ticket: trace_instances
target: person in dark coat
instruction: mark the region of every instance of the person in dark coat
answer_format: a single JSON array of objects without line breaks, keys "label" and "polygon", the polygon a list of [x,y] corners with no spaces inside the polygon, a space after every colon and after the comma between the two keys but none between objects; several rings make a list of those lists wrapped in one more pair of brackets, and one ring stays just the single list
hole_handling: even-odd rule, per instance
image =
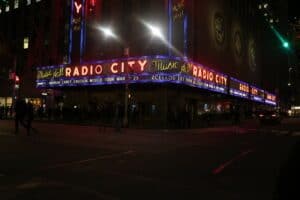
[{"label": "person in dark coat", "polygon": [[32,122],[34,117],[34,113],[33,104],[29,101],[27,104],[26,116],[27,122],[27,135],[30,135],[30,131],[32,130]]},{"label": "person in dark coat", "polygon": [[26,103],[24,99],[17,99],[16,103],[15,104],[15,134],[18,134],[19,130],[19,124],[20,124],[25,128],[27,129],[27,126],[24,121],[25,119],[27,108]]}]

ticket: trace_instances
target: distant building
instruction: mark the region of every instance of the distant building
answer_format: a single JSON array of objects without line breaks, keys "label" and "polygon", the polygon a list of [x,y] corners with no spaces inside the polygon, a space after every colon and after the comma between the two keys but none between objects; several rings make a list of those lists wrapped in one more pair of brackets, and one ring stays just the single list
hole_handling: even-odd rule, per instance
[{"label": "distant building", "polygon": [[[195,127],[206,112],[221,115],[229,112],[233,104],[241,104],[245,113],[255,107],[270,105],[274,106],[278,101],[276,95],[280,95],[279,84],[282,79],[281,68],[286,61],[286,55],[277,47],[276,38],[270,28],[269,18],[264,15],[264,10],[259,8],[261,1],[217,0],[69,0],[64,1],[55,0],[7,1],[9,3],[1,3],[0,23],[5,24],[0,33],[0,38],[9,50],[3,53],[9,55],[4,67],[20,76],[20,95],[26,97],[39,99],[40,104],[55,110],[62,105],[72,113],[75,109],[93,116],[98,116],[99,112],[110,117],[102,120],[112,121],[115,105],[120,100],[128,106],[128,116],[130,123],[142,126],[175,126],[190,120]],[[274,24],[279,24],[274,17]],[[84,114],[79,115],[84,119]]]},{"label": "distant building", "polygon": [[291,47],[289,65],[288,71],[289,77],[288,81],[289,85],[290,92],[291,102],[290,101],[291,106],[300,105],[300,53],[300,18],[296,16],[290,16],[289,23],[289,39],[291,42]]}]

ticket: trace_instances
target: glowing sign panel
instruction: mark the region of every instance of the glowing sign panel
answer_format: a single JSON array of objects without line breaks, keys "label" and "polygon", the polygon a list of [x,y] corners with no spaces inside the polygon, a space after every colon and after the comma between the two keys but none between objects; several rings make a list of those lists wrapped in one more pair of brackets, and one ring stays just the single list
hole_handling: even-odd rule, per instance
[{"label": "glowing sign panel", "polygon": [[248,98],[249,94],[249,84],[245,83],[233,78],[231,78],[230,77],[229,92],[231,95],[240,97],[244,98]]},{"label": "glowing sign panel", "polygon": [[223,75],[219,73],[217,73],[209,69],[205,68],[201,65],[195,66],[197,65],[191,64],[190,63],[190,68],[192,68],[192,74],[193,76],[198,78],[204,81],[211,82],[220,85],[227,86],[227,76]]},{"label": "glowing sign panel", "polygon": [[254,101],[260,102],[264,102],[264,90],[262,90],[253,86],[251,86],[250,93],[250,99]]},{"label": "glowing sign panel", "polygon": [[82,4],[78,3],[75,1],[74,4],[76,11],[77,14],[81,14],[80,13],[82,7]]},{"label": "glowing sign panel", "polygon": [[135,61],[117,62],[101,64],[93,64],[87,65],[75,66],[65,67],[64,70],[64,76],[67,77],[73,77],[92,76],[106,74],[117,74],[129,72],[134,72],[139,73],[144,72],[148,61],[146,60],[137,60]]},{"label": "glowing sign panel", "polygon": [[120,60],[103,61],[73,66],[69,65],[52,66],[37,68],[37,88],[69,87],[102,85],[132,83],[170,83],[181,84],[204,89],[220,93],[227,94],[243,98],[250,99],[254,101],[261,102],[272,105],[276,105],[276,96],[266,92],[258,88],[253,87],[246,83],[220,73],[196,63],[183,60],[179,58],[172,58],[161,56],[157,56],[153,57],[146,57],[119,59]]},{"label": "glowing sign panel", "polygon": [[276,96],[272,94],[266,92],[265,95],[265,103],[268,104],[272,105],[276,105]]}]

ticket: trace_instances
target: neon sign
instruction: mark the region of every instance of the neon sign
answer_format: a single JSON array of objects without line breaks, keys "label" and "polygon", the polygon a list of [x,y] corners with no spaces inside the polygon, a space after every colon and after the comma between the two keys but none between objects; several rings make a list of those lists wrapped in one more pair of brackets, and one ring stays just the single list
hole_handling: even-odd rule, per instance
[{"label": "neon sign", "polygon": [[254,101],[260,102],[264,102],[264,90],[262,90],[256,87],[252,86],[251,85],[250,94],[250,99]]},{"label": "neon sign", "polygon": [[231,77],[230,80],[229,89],[229,93],[234,96],[245,98],[248,98],[249,94],[249,84],[243,82]]},{"label": "neon sign", "polygon": [[74,3],[74,17],[72,21],[73,26],[73,30],[75,31],[79,31],[81,29],[82,15],[82,11],[83,7],[81,2],[79,0],[75,0]]},{"label": "neon sign", "polygon": [[89,76],[102,75],[103,73],[108,74],[118,74],[122,73],[131,72],[140,73],[145,71],[145,68],[148,62],[147,60],[130,60],[132,61],[118,62],[99,64],[94,64],[84,65],[65,67],[64,70],[64,76],[67,77],[72,77]]},{"label": "neon sign", "polygon": [[204,81],[212,82],[218,84],[218,85],[222,85],[227,86],[227,78],[226,76],[215,72],[209,69],[204,68],[202,65],[197,66],[193,64],[189,64],[192,69],[192,74],[193,76],[198,78]]},{"label": "neon sign", "polygon": [[37,68],[37,88],[44,88],[67,87],[86,86],[115,84],[134,83],[166,83],[181,84],[213,91],[219,93],[228,94],[239,97],[248,99],[259,102],[265,103],[271,105],[276,105],[276,96],[262,90],[256,87],[251,86],[247,83],[240,81],[236,79],[220,73],[196,63],[180,59],[160,56],[147,57],[130,58],[107,61],[101,61],[93,63],[87,63],[75,66],[69,65],[52,66]]},{"label": "neon sign", "polygon": [[78,14],[80,14],[80,11],[82,7],[82,4],[79,4],[75,1],[74,3],[77,15]]}]

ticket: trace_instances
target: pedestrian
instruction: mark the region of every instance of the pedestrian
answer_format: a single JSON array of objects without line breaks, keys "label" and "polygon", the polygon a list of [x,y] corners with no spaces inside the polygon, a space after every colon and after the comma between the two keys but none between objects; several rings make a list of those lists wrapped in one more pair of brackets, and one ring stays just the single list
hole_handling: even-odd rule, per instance
[{"label": "pedestrian", "polygon": [[27,129],[27,126],[24,121],[25,120],[26,112],[27,108],[26,110],[26,103],[24,99],[17,99],[16,103],[15,104],[15,134],[18,134],[19,132],[19,124],[20,124],[25,128]]},{"label": "pedestrian", "polygon": [[32,127],[32,122],[34,117],[34,113],[33,104],[29,101],[27,104],[26,109],[27,107],[26,111],[27,127],[27,133],[28,137],[30,135],[30,131],[33,130]]},{"label": "pedestrian", "polygon": [[121,104],[120,102],[117,102],[115,110],[115,129],[117,133],[121,133],[122,120],[123,118],[124,108]]}]

